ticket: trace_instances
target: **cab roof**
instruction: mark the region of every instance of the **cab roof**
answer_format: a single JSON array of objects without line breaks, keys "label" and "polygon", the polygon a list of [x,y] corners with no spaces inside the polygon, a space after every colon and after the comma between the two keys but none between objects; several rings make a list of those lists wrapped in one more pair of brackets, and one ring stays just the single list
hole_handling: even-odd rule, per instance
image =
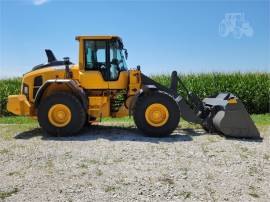
[{"label": "cab roof", "polygon": [[121,38],[117,36],[113,36],[111,35],[109,36],[76,36],[75,40],[76,39],[77,40],[82,40],[86,39],[91,40],[107,40],[105,39],[109,40],[116,39],[120,39],[121,41]]}]

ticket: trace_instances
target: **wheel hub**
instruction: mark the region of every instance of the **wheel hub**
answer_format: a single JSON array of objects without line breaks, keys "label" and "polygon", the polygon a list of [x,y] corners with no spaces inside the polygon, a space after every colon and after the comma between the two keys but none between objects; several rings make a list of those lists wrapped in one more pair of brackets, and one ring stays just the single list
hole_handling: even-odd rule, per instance
[{"label": "wheel hub", "polygon": [[154,103],[154,104],[149,105],[146,110],[145,115],[146,120],[151,126],[158,127],[163,126],[168,121],[169,115],[168,109],[162,104],[158,103]]},{"label": "wheel hub", "polygon": [[50,109],[48,113],[48,118],[51,124],[57,127],[63,127],[67,125],[71,120],[71,112],[69,108],[66,105],[62,104],[54,104]]}]

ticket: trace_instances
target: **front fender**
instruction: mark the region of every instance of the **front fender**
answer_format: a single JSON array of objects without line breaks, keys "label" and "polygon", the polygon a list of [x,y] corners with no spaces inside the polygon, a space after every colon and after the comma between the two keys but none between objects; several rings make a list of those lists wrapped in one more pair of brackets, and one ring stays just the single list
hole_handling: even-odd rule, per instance
[{"label": "front fender", "polygon": [[138,93],[134,95],[134,97],[131,102],[130,105],[129,109],[128,107],[129,111],[129,115],[133,114],[132,113],[132,111],[139,97],[143,96],[145,93],[149,93],[155,91],[159,90],[158,89],[155,85],[143,85],[143,86]]},{"label": "front fender", "polygon": [[73,80],[67,79],[55,79],[51,80],[47,80],[39,89],[35,97],[34,106],[37,108],[39,105],[43,95],[46,90],[51,85],[56,83],[57,84],[62,84],[67,86],[70,90],[81,102],[85,110],[87,110],[88,106],[88,101],[86,96],[82,88],[80,88],[77,82]]}]

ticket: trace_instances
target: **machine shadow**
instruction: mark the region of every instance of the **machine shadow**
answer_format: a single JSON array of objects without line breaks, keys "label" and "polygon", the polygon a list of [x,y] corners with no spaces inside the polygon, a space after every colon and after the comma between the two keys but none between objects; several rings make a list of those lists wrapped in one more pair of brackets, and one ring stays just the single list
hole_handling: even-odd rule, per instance
[{"label": "machine shadow", "polygon": [[[35,128],[18,134],[13,138],[18,139],[30,139],[36,137],[41,137],[42,140],[63,141],[91,141],[99,139],[106,139],[110,141],[128,141],[149,142],[153,143],[168,142],[177,142],[192,141],[195,136],[207,135],[208,133],[204,132],[203,130],[199,130],[191,128],[186,128],[178,129],[171,135],[163,137],[151,137],[143,135],[138,129],[133,126],[112,126],[96,125],[84,127],[79,134],[72,136],[52,136],[46,133],[40,128]],[[227,137],[221,134],[212,134],[214,135],[218,135],[223,137],[227,140],[239,141],[243,142],[262,142],[263,138],[256,139],[244,138],[239,138]]]},{"label": "machine shadow", "polygon": [[191,141],[193,140],[192,136],[198,136],[199,134],[195,131],[184,132],[186,130],[176,130],[176,132],[171,135],[163,137],[151,137],[145,136],[136,128],[132,126],[131,127],[111,126],[97,125],[93,125],[95,126],[91,126],[83,128],[81,132],[77,135],[71,136],[52,136],[46,133],[40,128],[35,128],[31,130],[20,133],[15,136],[15,139],[30,139],[36,137],[41,137],[42,140],[61,141],[91,141],[99,139],[105,139],[111,141],[127,141],[148,142],[155,143],[157,144],[161,142],[172,142]]}]

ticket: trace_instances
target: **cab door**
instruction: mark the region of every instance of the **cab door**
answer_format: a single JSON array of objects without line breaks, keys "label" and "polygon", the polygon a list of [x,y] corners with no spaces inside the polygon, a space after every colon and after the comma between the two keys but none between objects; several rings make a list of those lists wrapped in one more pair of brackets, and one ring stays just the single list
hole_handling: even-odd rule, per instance
[{"label": "cab door", "polygon": [[79,63],[85,67],[81,68],[79,79],[80,77],[80,82],[82,87],[86,89],[126,89],[128,84],[128,74],[126,66],[125,60],[121,54],[121,50],[116,40],[83,40],[83,44],[79,45],[83,46],[83,64]]},{"label": "cab door", "polygon": [[84,68],[79,68],[81,69],[79,79],[82,87],[86,89],[108,89],[109,87],[107,80],[108,70],[107,45],[107,44],[106,40],[83,40],[83,44],[80,45],[83,46],[83,60],[84,62],[80,65],[84,65]]}]

